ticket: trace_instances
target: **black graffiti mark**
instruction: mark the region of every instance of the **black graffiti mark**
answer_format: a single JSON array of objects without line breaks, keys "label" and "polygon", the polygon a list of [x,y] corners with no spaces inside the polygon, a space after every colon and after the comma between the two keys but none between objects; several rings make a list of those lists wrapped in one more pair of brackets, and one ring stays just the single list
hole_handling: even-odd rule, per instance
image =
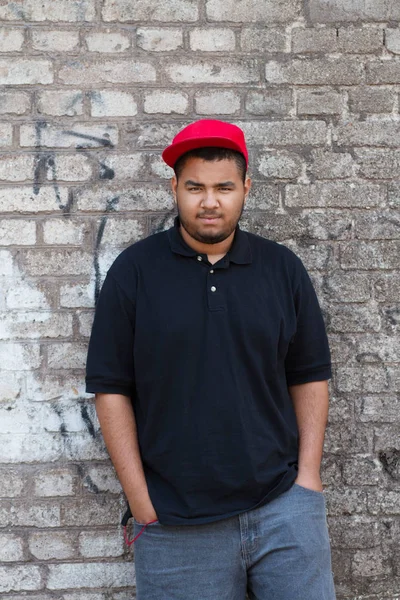
[{"label": "black graffiti mark", "polygon": [[392,479],[399,480],[400,478],[400,450],[393,448],[383,451],[379,452],[378,456],[381,463],[384,469],[389,475]]},{"label": "black graffiti mark", "polygon": [[151,226],[151,234],[153,234],[161,232],[165,230],[167,224],[170,217],[175,215],[175,210],[173,207],[173,209],[169,211],[165,214]]},{"label": "black graffiti mark", "polygon": [[91,419],[86,405],[82,403],[81,402],[80,410],[82,418],[90,435],[94,440],[96,437],[96,431],[93,424]]},{"label": "black graffiti mark", "polygon": [[[107,147],[114,148],[114,144],[108,139],[81,133],[70,130],[67,130],[63,133],[82,139],[90,141],[93,141],[100,144],[102,146]],[[81,146],[77,146],[76,148],[78,149],[82,149],[85,147]]]},{"label": "black graffiti mark", "polygon": [[114,212],[119,201],[119,197],[117,195],[116,197],[109,199],[106,204],[105,215],[101,219],[99,227],[97,234],[93,258],[93,263],[95,275],[95,282],[94,299],[96,304],[99,296],[101,285],[101,276],[99,264],[99,252],[101,243],[108,217],[108,213]]},{"label": "black graffiti mark", "polygon": [[99,167],[98,174],[100,180],[106,179],[110,180],[114,179],[115,175],[115,170],[109,167],[102,162],[97,159],[97,157],[93,157],[87,149],[83,147],[79,146],[75,148],[82,153],[92,162]]},{"label": "black graffiti mark", "polygon": [[62,436],[65,440],[68,437],[68,433],[67,428],[63,420],[63,412],[61,408],[60,407],[56,405],[52,405],[52,407],[54,411],[60,419],[60,424],[59,429]]},{"label": "black graffiti mark", "polygon": [[34,195],[38,195],[43,184],[47,182],[47,173],[49,169],[51,169],[52,177],[52,185],[57,202],[65,214],[69,214],[72,203],[70,199],[65,207],[61,202],[60,190],[57,180],[55,156],[55,152],[44,152],[41,150],[42,146],[42,130],[47,127],[47,122],[44,120],[38,120],[35,124],[35,152],[36,154],[34,162],[34,178],[33,191]]},{"label": "black graffiti mark", "polygon": [[100,490],[99,490],[98,486],[94,483],[90,476],[86,473],[84,467],[78,463],[77,468],[78,473],[82,480],[83,485],[91,492],[98,494]]}]

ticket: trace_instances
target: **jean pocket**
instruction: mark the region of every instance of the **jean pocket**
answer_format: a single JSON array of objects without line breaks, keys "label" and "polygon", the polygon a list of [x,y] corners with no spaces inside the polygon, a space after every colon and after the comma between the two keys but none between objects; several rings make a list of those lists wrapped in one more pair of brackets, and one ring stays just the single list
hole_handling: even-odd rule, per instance
[{"label": "jean pocket", "polygon": [[147,526],[148,527],[150,526],[159,524],[159,520],[152,521],[148,523],[141,523],[139,522],[133,517],[134,524],[138,526],[139,527],[143,527]]},{"label": "jean pocket", "polygon": [[324,495],[323,491],[319,491],[308,488],[305,487],[298,484],[299,483],[297,483],[292,484],[301,490],[302,490],[305,492],[306,492],[324,497]]}]

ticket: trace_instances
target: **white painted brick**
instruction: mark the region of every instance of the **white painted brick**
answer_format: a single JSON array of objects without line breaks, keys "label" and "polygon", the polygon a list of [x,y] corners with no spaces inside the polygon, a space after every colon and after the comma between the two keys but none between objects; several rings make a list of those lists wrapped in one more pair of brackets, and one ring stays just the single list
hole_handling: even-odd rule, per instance
[{"label": "white painted brick", "polygon": [[290,2],[286,0],[248,0],[244,2],[237,2],[237,0],[226,0],[222,2],[219,0],[206,0],[206,6],[207,18],[211,21],[230,21],[242,23],[251,22],[261,22],[265,24],[269,23],[291,21],[300,16],[301,12],[301,4],[300,0],[294,0]]},{"label": "white painted brick", "polygon": [[87,350],[87,346],[71,343],[64,343],[60,344],[51,344],[48,348],[48,364],[50,369],[82,369],[85,367]]},{"label": "white painted brick", "polygon": [[11,534],[0,534],[0,561],[5,562],[9,562],[20,561],[24,560],[23,542],[21,537]]},{"label": "white painted brick", "polygon": [[61,244],[80,245],[82,242],[85,229],[85,223],[81,223],[65,218],[61,219],[50,219],[43,223],[43,238],[45,243],[50,244]]},{"label": "white painted brick", "polygon": [[38,111],[43,114],[47,114],[57,116],[75,116],[83,114],[83,96],[81,91],[60,91],[43,91],[38,94],[38,99],[37,103]]},{"label": "white painted brick", "polygon": [[28,344],[21,344],[4,342],[0,342],[0,362],[2,369],[14,371],[34,369],[39,367],[41,362],[40,355],[40,350],[39,346]]},{"label": "white painted brick", "polygon": [[58,399],[48,403],[44,402],[31,406],[26,411],[33,411],[32,420],[37,413],[41,420],[42,427],[49,432],[58,432],[62,429],[66,432],[70,433],[81,432],[87,432],[89,421],[91,434],[99,431],[99,425],[94,405],[89,399],[86,403],[69,401],[63,402]]},{"label": "white painted brick", "polygon": [[131,59],[127,60],[115,59],[104,60],[103,58],[95,60],[78,60],[61,67],[59,74],[60,80],[66,84],[77,85],[97,85],[103,83],[128,83],[126,84],[153,82],[156,80],[156,71],[153,65],[149,62],[135,61]]},{"label": "white painted brick", "polygon": [[0,27],[0,52],[6,52],[21,51],[24,41],[24,30],[20,28],[12,28]]},{"label": "white painted brick", "polygon": [[0,6],[0,19],[11,20],[38,21],[53,21],[57,22],[66,21],[72,22],[79,21],[90,21],[94,19],[95,15],[95,0],[84,0],[80,1],[70,0],[58,0],[55,2],[52,0],[41,0],[40,2],[33,0],[20,0],[17,5],[15,2],[7,2]]},{"label": "white painted brick", "polygon": [[19,403],[17,404],[0,405],[0,433],[13,433],[18,434],[23,433],[27,433],[33,429],[37,429],[39,425],[37,415],[33,415],[33,419],[31,422],[32,411],[31,411]]},{"label": "white painted brick", "polygon": [[82,587],[93,588],[104,587],[121,588],[134,585],[135,580],[134,573],[134,569],[128,568],[126,562],[116,563],[103,563],[83,563],[65,564],[49,565],[49,575],[47,587],[55,590],[59,589],[78,588]]},{"label": "white painted brick", "polygon": [[133,94],[129,92],[106,90],[99,91],[97,90],[90,93],[91,111],[91,115],[95,117],[114,116],[135,116],[137,113],[137,104]]},{"label": "white painted brick", "polygon": [[[86,592],[64,593],[62,597],[63,600],[110,600],[108,596],[109,594],[107,591],[103,592],[92,592],[84,591]],[[113,595],[112,600],[132,600],[132,591],[126,590],[121,592],[113,591]],[[15,600],[27,600],[24,598],[18,598]],[[41,598],[37,599],[33,598],[33,600],[42,600]]]},{"label": "white painted brick", "polygon": [[62,522],[63,526],[86,527],[90,524],[92,526],[108,525],[109,526],[119,523],[121,516],[121,505],[120,500],[113,497],[99,497],[93,494],[91,497],[87,496],[80,499],[76,498],[71,502],[64,501],[64,505],[63,518]]},{"label": "white painted brick", "polygon": [[6,465],[0,472],[0,497],[5,498],[9,497],[12,498],[20,496],[24,492],[25,480],[21,473],[15,469]]},{"label": "white painted brick", "polygon": [[5,92],[0,92],[0,114],[23,114],[29,110],[31,102],[30,95],[24,92],[9,91]]},{"label": "white painted brick", "polygon": [[57,469],[47,470],[36,475],[34,482],[34,492],[35,496],[47,497],[58,496],[69,496],[74,495],[74,493],[76,482],[76,476],[70,470],[59,468]]},{"label": "white painted brick", "polygon": [[5,250],[0,250],[0,275],[12,275],[14,269],[13,264],[13,260],[12,255],[9,251]]},{"label": "white painted brick", "polygon": [[255,83],[259,82],[259,73],[258,66],[255,60],[247,59],[225,61],[221,59],[216,59],[212,61],[198,61],[185,59],[166,66],[165,70],[166,74],[171,81],[175,83],[188,83],[192,84],[209,83]]},{"label": "white painted brick", "polygon": [[0,462],[18,464],[23,462],[27,463],[53,461],[60,459],[63,447],[63,441],[60,434],[59,434],[41,432],[37,434],[31,433],[16,433],[2,434],[2,440],[0,446]]},{"label": "white painted brick", "polygon": [[182,30],[175,28],[165,28],[159,29],[140,27],[137,30],[137,45],[141,48],[147,51],[166,52],[178,49],[183,46],[183,39]]},{"label": "white painted brick", "polygon": [[108,147],[112,145],[116,145],[118,141],[118,130],[116,126],[108,125],[90,125],[82,123],[64,127],[49,124],[45,122],[41,124],[39,136],[35,125],[28,124],[20,126],[20,145],[28,147],[30,146],[35,147],[40,137],[40,145],[47,147],[59,147],[63,148],[72,147],[83,147],[87,148],[96,147]]},{"label": "white painted brick", "polygon": [[103,4],[102,17],[104,21],[147,21],[150,17],[152,21],[196,21],[198,17],[198,4],[196,0],[174,0],[168,4],[168,10],[163,0],[152,0],[150,15],[149,12],[149,6],[147,2],[141,2],[129,0],[105,0]]},{"label": "white painted brick", "polygon": [[[0,125],[0,146],[6,147],[7,146],[11,146],[12,144],[12,125],[10,124],[3,123],[1,124]],[[1,64],[0,66],[0,74],[1,72]]]},{"label": "white painted brick", "polygon": [[26,312],[16,311],[11,313],[0,314],[0,339],[27,339],[68,337],[72,335],[72,315],[65,313],[54,313],[41,311],[39,312]]},{"label": "white painted brick", "polygon": [[39,567],[30,565],[22,566],[0,566],[0,592],[4,593],[12,591],[20,591],[24,590],[28,591],[41,589],[43,586]]},{"label": "white painted brick", "polygon": [[145,236],[145,223],[139,219],[109,217],[103,233],[102,242],[105,246],[119,246],[127,244],[132,244],[141,239]]},{"label": "white painted brick", "polygon": [[94,32],[87,35],[85,39],[89,51],[93,52],[110,53],[114,53],[123,52],[130,47],[130,39],[127,33],[109,31],[105,32]]},{"label": "white painted brick", "polygon": [[93,321],[94,315],[92,312],[86,312],[78,314],[79,330],[80,335],[84,337],[89,337],[90,335]]},{"label": "white painted brick", "polygon": [[116,189],[110,191],[103,188],[97,190],[89,189],[80,190],[77,194],[77,202],[79,210],[86,210],[103,212],[108,202],[117,197],[119,202],[116,205],[116,210],[141,211],[146,211],[150,210],[157,211],[170,210],[174,207],[171,193],[165,186],[155,185],[145,187],[136,185],[132,188]]},{"label": "white painted brick", "polygon": [[60,506],[58,502],[48,500],[44,502],[27,503],[25,499],[23,502],[14,502],[11,508],[11,524],[15,526],[25,526],[42,528],[43,527],[59,527],[61,523],[60,516]]},{"label": "white painted brick", "polygon": [[90,490],[94,485],[100,492],[109,492],[113,494],[121,493],[122,488],[115,471],[111,465],[88,465],[86,468],[86,474],[83,480],[83,485]]},{"label": "white painted brick", "polygon": [[174,173],[173,169],[166,164],[161,157],[159,153],[149,154],[148,157],[150,169],[152,174],[154,174],[157,178],[166,179],[171,179]]},{"label": "white painted brick", "polygon": [[114,171],[116,181],[117,180],[132,179],[136,179],[140,178],[140,175],[144,169],[144,155],[138,152],[131,154],[114,154],[107,157],[104,161],[104,165]]},{"label": "white painted brick", "polygon": [[60,304],[62,307],[81,308],[92,308],[94,305],[94,283],[92,282],[89,284],[76,284],[72,283],[61,286],[60,291]]},{"label": "white painted brick", "polygon": [[85,386],[84,378],[80,375],[75,374],[64,370],[56,372],[47,371],[43,373],[28,372],[26,375],[26,398],[34,402],[53,401],[57,399],[60,402],[69,402],[74,406],[79,398],[90,397],[84,392]]},{"label": "white painted brick", "polygon": [[9,402],[17,399],[21,392],[21,379],[17,373],[9,373],[5,374],[0,372],[0,402]]},{"label": "white painted brick", "polygon": [[233,91],[226,90],[215,91],[198,93],[195,97],[195,112],[201,115],[226,114],[236,114],[240,109],[240,96]]},{"label": "white painted brick", "polygon": [[[94,439],[86,433],[81,432],[68,435],[68,443],[65,447],[64,453],[66,460],[75,461],[102,461],[107,460],[109,456],[104,444],[103,438],[99,436]],[[87,525],[87,523],[83,523],[83,525]]]},{"label": "white painted brick", "polygon": [[11,219],[7,220],[0,220],[0,245],[11,245],[9,244],[26,245],[35,244],[36,238],[36,225],[35,221],[31,221],[19,219]]},{"label": "white painted brick", "polygon": [[197,28],[189,32],[191,50],[198,51],[231,51],[235,50],[235,36],[233,30],[220,28]]},{"label": "white painted brick", "polygon": [[28,180],[33,180],[35,159],[34,155],[30,154],[5,154],[0,157],[0,181],[9,181],[16,182]]},{"label": "white painted brick", "polygon": [[47,177],[48,181],[56,180],[57,182],[68,181],[85,181],[91,178],[93,173],[92,168],[92,164],[88,156],[85,156],[81,154],[67,155],[61,153],[47,161]]},{"label": "white painted brick", "polygon": [[251,27],[242,29],[240,38],[241,42],[241,47],[243,51],[274,52],[284,52],[286,47],[286,34],[284,29],[268,28],[264,27],[260,28]]},{"label": "white painted brick", "polygon": [[91,254],[83,252],[79,250],[55,250],[29,249],[21,253],[20,260],[26,272],[32,275],[72,275],[87,274],[91,271],[93,258]]},{"label": "white painted brick", "polygon": [[71,535],[65,532],[49,532],[39,532],[31,534],[29,538],[29,550],[34,557],[40,560],[62,559],[73,558],[75,554],[73,542]]},{"label": "white painted brick", "polygon": [[187,112],[188,106],[188,99],[187,95],[179,92],[167,91],[158,91],[151,92],[145,95],[144,102],[144,109],[145,113],[149,113],[184,114]]},{"label": "white painted brick", "polygon": [[36,50],[52,52],[66,52],[76,50],[79,44],[79,30],[46,30],[32,29],[31,33],[32,43],[32,47]]},{"label": "white painted brick", "polygon": [[[54,211],[61,207],[59,204],[57,196],[53,187],[49,186],[45,187],[41,187],[36,195],[31,186],[22,187],[18,187],[0,188],[0,212],[7,212],[35,213],[43,211]],[[66,205],[68,201],[68,189],[60,187],[57,191],[62,204]]]},{"label": "white painted brick", "polygon": [[0,85],[14,85],[45,84],[53,83],[53,71],[51,61],[39,59],[2,58],[0,61]]},{"label": "white painted brick", "polygon": [[14,283],[11,288],[7,291],[6,298],[6,305],[8,309],[49,309],[50,305],[45,292],[28,281],[20,281],[19,279],[18,283]]},{"label": "white painted brick", "polygon": [[124,544],[122,535],[120,529],[106,532],[82,532],[79,536],[79,547],[80,553],[84,558],[105,557],[117,557],[123,555],[124,549]]}]

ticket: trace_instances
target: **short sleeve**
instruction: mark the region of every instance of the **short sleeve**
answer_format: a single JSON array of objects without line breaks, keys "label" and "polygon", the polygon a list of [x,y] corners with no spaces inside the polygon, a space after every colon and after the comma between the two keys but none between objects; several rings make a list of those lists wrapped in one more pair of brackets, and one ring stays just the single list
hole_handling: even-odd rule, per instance
[{"label": "short sleeve", "polygon": [[289,345],[285,361],[287,386],[316,381],[326,380],[332,378],[331,365],[331,358],[328,340],[324,321],[320,306],[311,280],[302,262],[299,258],[298,268],[300,272],[299,281],[294,294],[294,302],[296,314],[296,331]]},{"label": "short sleeve", "polygon": [[86,393],[112,393],[132,396],[134,388],[134,373],[133,354],[134,332],[134,318],[135,310],[134,303],[129,298],[109,271],[103,284],[96,307],[95,315],[90,338],[86,366]]}]

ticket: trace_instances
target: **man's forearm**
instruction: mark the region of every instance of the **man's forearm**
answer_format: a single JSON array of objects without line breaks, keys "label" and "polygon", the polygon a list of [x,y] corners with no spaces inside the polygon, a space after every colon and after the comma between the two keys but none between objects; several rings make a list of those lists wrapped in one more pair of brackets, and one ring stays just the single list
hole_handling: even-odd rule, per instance
[{"label": "man's forearm", "polygon": [[299,445],[298,468],[299,477],[304,474],[315,475],[319,475],[323,451],[324,438],[328,416],[329,400],[328,383],[326,380],[290,386],[288,389],[292,399],[296,415],[299,433]]},{"label": "man's forearm", "polygon": [[149,496],[141,459],[137,436],[136,422],[130,398],[126,396],[117,394],[96,394],[96,409],[105,443],[123,489],[126,495],[132,512],[138,520],[152,518],[154,509]]}]

